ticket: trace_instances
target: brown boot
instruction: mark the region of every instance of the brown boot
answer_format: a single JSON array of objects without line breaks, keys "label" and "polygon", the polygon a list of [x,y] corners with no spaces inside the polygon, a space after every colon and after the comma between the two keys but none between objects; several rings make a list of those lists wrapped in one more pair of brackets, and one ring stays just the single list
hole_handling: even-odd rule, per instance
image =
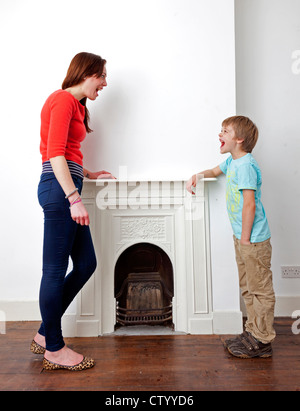
[{"label": "brown boot", "polygon": [[271,357],[273,353],[271,343],[265,344],[262,343],[256,339],[249,333],[245,330],[244,333],[240,335],[234,340],[229,343],[227,347],[228,351],[234,356],[240,358],[244,358],[246,359],[258,357],[259,358],[266,358]]}]

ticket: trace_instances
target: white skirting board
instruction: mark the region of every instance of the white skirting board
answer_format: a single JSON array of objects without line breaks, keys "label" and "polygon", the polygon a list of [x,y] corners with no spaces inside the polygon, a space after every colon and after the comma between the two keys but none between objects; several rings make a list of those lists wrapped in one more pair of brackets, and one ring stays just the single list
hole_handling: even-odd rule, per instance
[{"label": "white skirting board", "polygon": [[[202,327],[202,331],[197,330],[197,324],[191,324],[191,333],[196,334],[237,334],[241,332],[242,316],[242,311],[214,311],[211,318],[206,320],[206,326]],[[41,321],[38,301],[0,301],[1,321]],[[86,336],[96,336],[99,325],[97,321],[88,321],[87,324],[77,321],[76,314],[69,313],[64,315],[62,323],[63,331],[65,337]],[[277,296],[276,300],[275,317],[288,317],[292,318],[292,314],[296,311],[300,310],[300,296]]]}]

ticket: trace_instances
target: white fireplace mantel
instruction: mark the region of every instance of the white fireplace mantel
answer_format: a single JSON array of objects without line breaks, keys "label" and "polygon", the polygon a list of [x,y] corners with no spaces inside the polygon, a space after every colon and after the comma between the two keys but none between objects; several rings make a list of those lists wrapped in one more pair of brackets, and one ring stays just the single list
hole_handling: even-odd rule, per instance
[{"label": "white fireplace mantel", "polygon": [[[217,179],[202,179],[194,196],[188,193],[185,186],[186,182],[182,180],[151,181],[147,180],[136,181],[120,180],[85,180],[82,195],[83,201],[90,215],[90,225],[98,263],[95,273],[79,294],[77,300],[77,311],[75,315],[66,317],[63,323],[65,336],[95,336],[114,333],[116,321],[116,302],[114,296],[114,271],[118,258],[130,246],[144,242],[153,244],[161,248],[169,257],[173,267],[174,280],[173,321],[176,331],[193,334],[213,334],[215,330],[212,297],[212,279],[210,253],[209,208],[208,185]],[[219,324],[222,317],[216,316]]]}]

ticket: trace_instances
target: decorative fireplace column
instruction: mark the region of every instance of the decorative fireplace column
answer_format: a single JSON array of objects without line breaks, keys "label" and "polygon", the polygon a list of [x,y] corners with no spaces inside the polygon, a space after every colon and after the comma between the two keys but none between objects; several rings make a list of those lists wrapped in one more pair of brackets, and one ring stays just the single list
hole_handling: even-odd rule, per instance
[{"label": "decorative fireplace column", "polygon": [[97,336],[114,332],[116,323],[115,272],[117,263],[121,255],[131,246],[141,243],[151,244],[161,249],[168,257],[172,265],[173,273],[173,284],[172,319],[175,331],[179,331],[194,334],[213,334],[212,292],[211,285],[210,245],[208,206],[208,184],[215,179],[207,179],[198,184],[196,193],[193,197],[186,190],[184,181],[149,181],[85,180],[82,197],[90,216],[92,234],[98,262],[97,271],[81,291],[77,299],[77,312],[73,320],[73,330],[69,334],[80,336]]}]

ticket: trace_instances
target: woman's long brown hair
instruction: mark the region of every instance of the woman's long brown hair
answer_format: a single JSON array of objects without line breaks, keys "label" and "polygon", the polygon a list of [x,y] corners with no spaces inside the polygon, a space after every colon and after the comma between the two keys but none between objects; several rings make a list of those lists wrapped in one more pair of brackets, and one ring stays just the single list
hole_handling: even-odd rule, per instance
[{"label": "woman's long brown hair", "polygon": [[[74,56],[72,60],[68,69],[67,74],[62,84],[62,89],[64,90],[70,87],[75,86],[81,83],[87,77],[95,75],[99,77],[102,75],[104,67],[107,61],[103,59],[98,55],[93,54],[85,52],[81,52]],[[79,101],[85,108],[85,117],[84,122],[87,132],[89,133],[92,131],[89,127],[89,114],[88,110],[86,106],[86,97]]]}]

